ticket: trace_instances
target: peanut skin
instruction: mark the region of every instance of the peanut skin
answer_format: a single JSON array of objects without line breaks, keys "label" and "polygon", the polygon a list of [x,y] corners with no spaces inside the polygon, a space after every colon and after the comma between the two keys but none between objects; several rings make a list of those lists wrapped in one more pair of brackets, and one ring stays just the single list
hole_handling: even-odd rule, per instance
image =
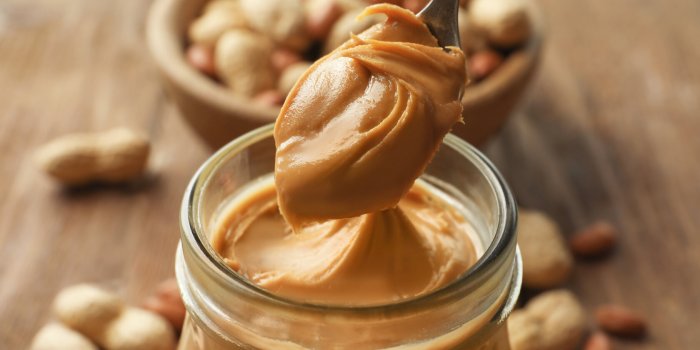
[{"label": "peanut skin", "polygon": [[146,299],[142,305],[144,309],[157,313],[167,320],[177,332],[181,332],[184,322],[186,314],[186,309],[178,289],[177,281],[174,279],[170,279],[159,284],[155,294]]},{"label": "peanut skin", "polygon": [[598,306],[595,312],[595,317],[599,326],[609,334],[632,338],[639,338],[644,337],[647,331],[647,321],[642,315],[622,305],[610,304]]},{"label": "peanut skin", "polygon": [[586,257],[594,257],[603,255],[613,250],[617,243],[618,232],[611,224],[603,221],[599,221],[577,232],[570,238],[569,243],[570,248],[577,256]]}]

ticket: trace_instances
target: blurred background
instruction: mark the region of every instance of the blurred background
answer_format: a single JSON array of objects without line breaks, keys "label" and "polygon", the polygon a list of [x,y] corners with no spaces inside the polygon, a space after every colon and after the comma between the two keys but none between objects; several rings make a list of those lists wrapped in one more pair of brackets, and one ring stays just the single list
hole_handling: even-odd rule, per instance
[{"label": "blurred background", "polygon": [[[148,52],[147,19],[153,1],[35,0],[1,0],[0,5],[0,152],[0,314],[5,323],[0,328],[0,349],[25,349],[35,332],[51,318],[50,307],[54,295],[65,286],[87,281],[108,287],[135,303],[151,292],[159,281],[173,276],[174,254],[179,237],[178,218],[180,201],[188,180],[213,150],[207,141],[207,128],[225,131],[209,139],[231,137],[213,116],[234,112],[232,135],[273,119],[284,92],[268,87],[241,94],[225,90],[226,76],[206,77],[194,69],[181,67],[192,39],[187,39],[185,24],[200,14],[203,2],[195,0],[177,20],[163,27],[173,29],[177,45],[160,50],[181,50],[171,63]],[[645,341],[615,340],[615,349],[695,349],[700,341],[700,236],[696,232],[700,226],[700,136],[700,1],[689,0],[639,2],[627,0],[599,1],[531,0],[538,16],[529,42],[493,49],[503,61],[493,77],[473,78],[473,90],[502,79],[464,104],[476,115],[504,116],[495,126],[485,122],[482,136],[471,136],[503,173],[521,206],[548,213],[568,235],[597,220],[610,221],[619,231],[619,245],[609,257],[578,262],[567,287],[574,290],[588,309],[608,302],[624,303],[647,317],[650,331]],[[33,161],[33,151],[50,140],[69,133],[102,131],[124,126],[147,135],[152,145],[146,176],[123,185],[92,185],[67,189],[48,178]],[[307,61],[324,51],[318,39],[298,55]]]}]

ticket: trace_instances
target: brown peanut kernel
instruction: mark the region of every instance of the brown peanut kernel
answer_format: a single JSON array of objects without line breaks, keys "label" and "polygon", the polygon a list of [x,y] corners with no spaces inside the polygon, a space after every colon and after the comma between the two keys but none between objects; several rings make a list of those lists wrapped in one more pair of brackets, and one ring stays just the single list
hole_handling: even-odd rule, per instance
[{"label": "brown peanut kernel", "polygon": [[187,61],[196,69],[204,74],[212,77],[216,77],[216,69],[214,61],[214,55],[213,50],[209,47],[202,45],[197,44],[193,44],[187,48],[186,55]]},{"label": "brown peanut kernel", "polygon": [[584,346],[583,350],[611,350],[612,346],[610,340],[607,335],[599,331],[596,331],[589,337]]},{"label": "brown peanut kernel", "polygon": [[574,234],[569,241],[569,245],[573,253],[579,256],[585,257],[589,257],[601,255],[607,253],[613,249],[617,243],[618,232],[611,224],[601,221],[593,224]]},{"label": "brown peanut kernel", "polygon": [[269,106],[279,106],[284,103],[285,97],[282,93],[275,89],[270,89],[261,92],[254,97],[254,101]]},{"label": "brown peanut kernel", "polygon": [[478,51],[469,58],[468,65],[468,73],[471,78],[477,81],[482,80],[490,75],[499,68],[503,61],[503,57],[496,51],[486,49],[488,50]]},{"label": "brown peanut kernel", "polygon": [[143,308],[154,312],[165,318],[173,327],[176,331],[180,332],[183,326],[186,313],[186,310],[178,289],[177,282],[175,279],[169,279],[159,284],[155,294],[146,299],[142,305]]},{"label": "brown peanut kernel", "polygon": [[595,313],[595,317],[598,324],[604,331],[611,334],[625,337],[638,338],[643,337],[647,331],[647,323],[644,317],[636,312],[624,306],[612,304],[597,307]]}]

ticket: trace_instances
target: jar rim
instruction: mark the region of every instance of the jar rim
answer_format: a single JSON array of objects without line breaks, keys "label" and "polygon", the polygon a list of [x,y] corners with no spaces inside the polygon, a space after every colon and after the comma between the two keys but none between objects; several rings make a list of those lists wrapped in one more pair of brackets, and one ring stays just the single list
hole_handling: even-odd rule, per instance
[{"label": "jar rim", "polygon": [[[494,238],[474,265],[453,281],[438,289],[416,297],[386,304],[368,305],[353,305],[349,306],[318,304],[299,301],[274,294],[254,284],[228,267],[223,260],[213,249],[197,217],[198,202],[202,189],[221,164],[229,157],[264,139],[272,136],[274,124],[269,124],[253,130],[236,138],[218,150],[200,166],[187,186],[180,211],[181,240],[192,248],[198,259],[207,265],[207,271],[219,278],[233,282],[232,286],[253,297],[287,308],[324,312],[376,313],[396,309],[410,309],[428,307],[441,300],[460,297],[465,287],[484,280],[499,267],[498,257],[505,256],[510,246],[515,244],[517,219],[517,208],[513,197],[502,176],[488,158],[474,147],[462,139],[452,134],[446,136],[443,143],[459,153],[474,165],[485,178],[495,193],[498,211],[496,216],[498,221]],[[519,280],[516,285],[511,287],[519,289]]]}]

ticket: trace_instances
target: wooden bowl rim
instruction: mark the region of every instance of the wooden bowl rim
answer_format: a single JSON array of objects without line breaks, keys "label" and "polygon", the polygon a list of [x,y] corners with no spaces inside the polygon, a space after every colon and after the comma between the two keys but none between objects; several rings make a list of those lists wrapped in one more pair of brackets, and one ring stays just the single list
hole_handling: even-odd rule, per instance
[{"label": "wooden bowl rim", "polygon": [[[177,30],[180,5],[192,0],[156,0],[152,6],[147,21],[147,41],[151,54],[162,73],[177,86],[196,98],[230,114],[256,122],[273,122],[279,113],[279,108],[261,105],[251,99],[231,93],[225,86],[214,81],[198,71],[187,62],[183,48],[184,38],[179,35]],[[529,2],[530,17],[532,26],[532,35],[523,48],[511,54],[498,70],[485,80],[467,88],[462,100],[465,109],[497,96],[510,87],[513,82],[524,78],[536,65],[540,53],[543,40],[543,28],[541,15],[533,2]]]}]

